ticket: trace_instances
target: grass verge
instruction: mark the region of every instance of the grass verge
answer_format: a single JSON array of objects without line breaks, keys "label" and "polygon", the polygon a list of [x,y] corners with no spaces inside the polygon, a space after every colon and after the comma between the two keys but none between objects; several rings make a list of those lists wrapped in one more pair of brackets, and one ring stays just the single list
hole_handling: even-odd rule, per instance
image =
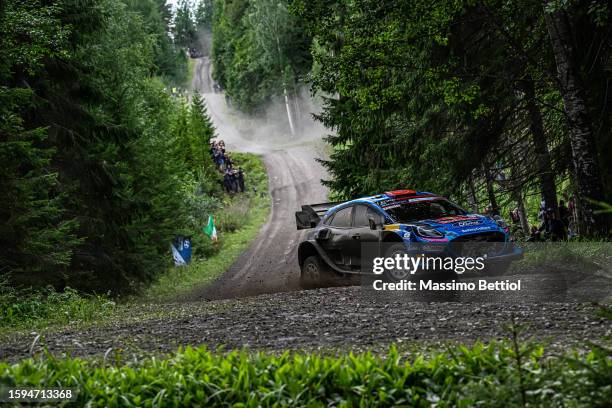
[{"label": "grass verge", "polygon": [[6,334],[14,331],[25,330],[37,330],[51,325],[60,326],[70,325],[76,322],[91,322],[101,319],[110,314],[116,309],[117,304],[106,296],[95,295],[91,296],[85,296],[70,288],[66,288],[63,292],[57,292],[50,287],[43,290],[25,290],[17,291],[5,285],[0,285],[0,339]]},{"label": "grass verge", "polygon": [[393,345],[384,356],[369,353],[328,356],[315,353],[285,353],[277,355],[233,351],[229,353],[212,352],[204,347],[183,349],[167,359],[150,358],[122,362],[120,356],[108,356],[102,361],[67,358],[57,359],[49,355],[21,361],[13,365],[0,362],[0,387],[70,388],[77,392],[76,406],[239,406],[243,407],[270,406],[413,406],[417,407],[526,406],[605,406],[612,398],[612,365],[609,352],[596,346],[586,354],[570,353],[563,356],[546,356],[543,347],[536,345],[519,345],[509,342],[454,347],[441,351],[404,356]]},{"label": "grass verge", "polygon": [[512,270],[524,272],[533,270],[546,271],[551,271],[572,269],[584,273],[591,273],[603,269],[609,270],[612,243],[604,241],[562,241],[558,242],[530,242],[520,244],[524,251],[524,258],[512,264]]},{"label": "grass verge", "polygon": [[248,192],[235,195],[226,199],[222,210],[215,217],[218,234],[218,252],[206,259],[195,259],[190,265],[171,269],[148,288],[144,299],[162,301],[178,297],[206,284],[217,278],[229,268],[242,252],[246,250],[258,233],[261,227],[268,217],[270,209],[270,198],[268,192],[268,183],[266,170],[260,158],[252,154],[240,153],[233,153],[233,157],[245,171]]},{"label": "grass verge", "polygon": [[187,75],[184,86],[189,89],[192,83],[195,74],[196,60],[192,58],[188,57],[187,60]]}]

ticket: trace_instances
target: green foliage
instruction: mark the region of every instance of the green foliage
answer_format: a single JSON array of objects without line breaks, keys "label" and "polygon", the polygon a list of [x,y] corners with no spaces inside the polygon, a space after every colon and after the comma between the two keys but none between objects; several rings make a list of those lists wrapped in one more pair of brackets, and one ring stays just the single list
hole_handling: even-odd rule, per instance
[{"label": "green foliage", "polygon": [[145,31],[154,38],[153,51],[153,65],[151,69],[154,74],[162,77],[167,81],[180,86],[186,81],[187,57],[181,49],[176,46],[169,34],[169,28],[172,18],[172,12],[170,4],[166,4],[165,0],[125,0],[129,10],[136,12],[142,17]]},{"label": "green foliage", "polygon": [[110,364],[77,359],[36,358],[14,364],[0,363],[0,383],[12,387],[70,387],[78,391],[77,404],[96,406],[212,406],[216,405],[259,406],[413,406],[417,407],[444,406],[468,407],[473,406],[497,407],[502,400],[505,407],[522,406],[518,374],[523,373],[523,385],[527,404],[531,406],[605,406],[611,396],[609,354],[598,348],[583,356],[557,357],[543,357],[543,347],[536,347],[524,357],[521,368],[516,367],[515,348],[502,342],[498,344],[448,347],[448,351],[404,356],[393,346],[383,357],[370,354],[344,354],[334,357],[308,353],[286,353],[276,356],[264,353],[233,352],[227,353],[214,353],[204,348],[185,348],[168,359],[149,358],[139,361]]},{"label": "green foliage", "polygon": [[192,263],[184,267],[173,268],[160,276],[145,292],[148,298],[161,299],[174,299],[214,280],[227,270],[243,251],[250,245],[268,216],[270,205],[267,174],[262,161],[258,156],[246,153],[233,153],[232,157],[244,172],[247,191],[234,196],[227,196],[221,201],[207,202],[207,195],[193,195],[189,201],[193,204],[192,214],[201,214],[202,219],[207,220],[209,214],[213,214],[219,239],[215,244],[200,231],[205,223],[200,223],[196,234],[192,236],[194,252]]},{"label": "green foliage", "polygon": [[336,149],[326,164],[333,177],[329,184],[340,196],[349,197],[381,191],[403,185],[446,193],[454,192],[500,137],[492,122],[500,120],[499,106],[513,106],[506,95],[499,93],[492,98],[480,82],[481,78],[462,65],[467,60],[478,68],[485,59],[489,65],[500,61],[491,57],[495,45],[481,44],[481,48],[455,50],[455,36],[461,37],[464,23],[469,24],[469,8],[450,2],[382,3],[371,1],[340,2],[335,6],[303,7],[304,20],[312,21],[319,45],[315,58],[320,68],[313,80],[316,88],[330,95],[338,94],[338,98],[328,98],[321,120],[336,133],[328,139]]},{"label": "green foliage", "polygon": [[138,290],[170,264],[169,245],[175,234],[196,235],[208,216],[220,203],[219,175],[214,171],[208,152],[210,138],[214,137],[214,130],[201,99],[196,94],[192,105],[169,96],[164,88],[186,76],[185,54],[175,46],[168,34],[171,17],[164,1],[63,0],[50,6],[42,0],[2,2],[0,10],[0,158],[5,168],[0,182],[1,196],[7,198],[0,210],[0,273],[17,286],[53,286],[60,289],[68,286],[88,291],[130,292]]},{"label": "green foliage", "polygon": [[[185,207],[189,222],[183,233],[192,236],[194,248],[192,264],[187,266],[170,268],[155,278],[154,282],[146,288],[144,295],[145,299],[164,300],[175,299],[199,286],[210,282],[225,272],[236,259],[251,243],[268,216],[270,206],[267,175],[262,159],[252,154],[234,153],[233,157],[245,172],[248,191],[234,197],[226,196],[221,200],[219,196],[207,195],[196,185],[188,184],[186,188],[172,190],[176,183],[164,185],[166,178],[150,179],[151,185],[139,185],[138,200],[153,200],[158,202],[157,209],[162,210],[161,203],[172,202],[171,194],[183,194]],[[15,289],[6,281],[0,281],[0,332],[10,333],[16,330],[45,330],[67,325],[72,327],[103,322],[120,318],[127,313],[133,315],[134,308],[140,308],[141,297],[135,297],[117,304],[108,296],[98,295],[86,295],[68,287],[59,292],[50,287],[35,289]],[[148,227],[150,220],[145,218],[131,224],[129,230],[136,240],[141,239],[150,243],[138,248],[141,263],[148,268],[159,268],[155,264],[148,265],[148,256],[156,259],[155,244],[161,252],[167,251],[168,241],[155,242],[157,235],[151,233]],[[167,172],[169,162],[160,160],[171,152],[175,141],[155,136],[163,133],[152,133],[150,138],[143,139],[151,143],[162,143],[166,151],[161,146],[141,148],[147,152],[159,152],[159,157],[150,155],[145,158],[152,167],[162,166]],[[215,244],[200,231],[209,215],[214,214],[220,240]],[[158,220],[157,232],[166,230],[166,234],[172,234],[176,231],[172,222],[163,223]],[[154,220],[157,214],[152,213],[147,216]],[[177,211],[177,208],[169,207],[166,211]],[[169,107],[174,106],[168,98]]]},{"label": "green foliage", "polygon": [[193,13],[190,7],[190,2],[187,0],[180,0],[174,21],[174,33],[176,44],[181,47],[188,48],[194,47],[197,39],[197,32],[193,17]]},{"label": "green foliage", "polygon": [[215,2],[213,25],[213,41],[212,48],[215,79],[224,87],[226,93],[241,110],[251,112],[261,107],[275,95],[281,95],[284,91],[292,92],[303,82],[312,64],[310,52],[311,39],[305,30],[303,22],[288,11],[288,2],[283,0],[269,0],[250,2],[246,0],[230,1],[219,0]]},{"label": "green foliage", "polygon": [[[584,157],[595,159],[602,170],[602,180],[594,174],[592,184],[604,183],[610,193],[610,161],[601,155],[610,144],[610,106],[602,93],[609,89],[609,48],[605,56],[596,56],[589,48],[606,47],[612,28],[609,17],[612,10],[602,2],[560,2],[574,36],[585,46],[577,47],[575,61],[580,71],[593,128],[600,129],[593,135],[600,150],[595,157],[585,148],[571,150],[565,109],[543,6],[539,3],[520,0],[484,2],[413,1],[383,2],[371,0],[349,1],[297,1],[291,5],[315,39],[312,87],[327,96],[320,120],[333,131],[328,140],[335,149],[326,164],[331,176],[328,185],[339,198],[348,198],[405,186],[434,191],[467,201],[464,192],[471,186],[483,192],[486,181],[494,183],[495,193],[516,205],[516,197],[522,193],[546,195],[540,180],[546,172],[552,176],[553,192],[571,178],[573,190],[592,181],[577,176],[574,171]],[[535,138],[542,141],[545,155],[535,149]],[[586,205],[588,197],[578,196],[579,207]],[[550,156],[550,168],[541,168],[540,164],[549,161],[543,156]],[[483,193],[484,202],[494,200]],[[510,182],[499,182],[500,175]]]},{"label": "green foliage", "polygon": [[50,166],[55,149],[47,144],[47,129],[43,126],[32,126],[26,119],[34,113],[36,95],[25,79],[40,74],[45,60],[49,58],[64,58],[67,53],[66,45],[68,30],[58,26],[59,7],[55,6],[37,7],[36,2],[30,1],[17,6],[17,2],[7,2],[0,7],[0,101],[0,161],[4,168],[0,180],[0,194],[3,203],[0,209],[0,245],[2,249],[0,260],[0,274],[10,274],[14,277],[21,277],[30,271],[47,279],[64,271],[70,262],[71,251],[80,243],[74,233],[77,224],[74,217],[66,214],[62,205],[67,197],[59,187],[57,170]]},{"label": "green foliage", "polygon": [[115,303],[103,295],[83,296],[73,289],[67,288],[62,292],[57,292],[51,287],[35,290],[21,290],[17,291],[4,283],[0,283],[0,328],[4,330],[9,329],[26,329],[30,330],[49,325],[68,324],[75,322],[88,322],[95,321],[109,314],[115,308]]},{"label": "green foliage", "polygon": [[214,4],[214,0],[200,0],[198,3],[194,14],[196,26],[200,29],[205,29],[210,30],[212,27]]}]

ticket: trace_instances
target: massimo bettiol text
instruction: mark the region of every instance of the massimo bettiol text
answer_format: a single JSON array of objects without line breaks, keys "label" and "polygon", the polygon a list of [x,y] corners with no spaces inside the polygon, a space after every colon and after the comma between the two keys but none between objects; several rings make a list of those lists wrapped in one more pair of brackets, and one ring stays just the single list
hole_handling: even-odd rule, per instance
[{"label": "massimo bettiol text", "polygon": [[[476,282],[461,282],[454,279],[450,280],[440,281],[433,279],[427,279],[428,272],[437,273],[443,272],[450,276],[454,273],[459,276],[467,272],[483,273],[486,268],[486,255],[479,257],[448,257],[401,254],[396,254],[390,257],[373,257],[372,271],[374,275],[396,277],[390,280],[376,279],[372,282],[373,289],[379,291],[508,291],[521,291],[521,281],[499,280],[494,281],[481,279]],[[419,279],[411,279],[416,273]],[[397,277],[405,277],[408,279],[397,279]]]}]

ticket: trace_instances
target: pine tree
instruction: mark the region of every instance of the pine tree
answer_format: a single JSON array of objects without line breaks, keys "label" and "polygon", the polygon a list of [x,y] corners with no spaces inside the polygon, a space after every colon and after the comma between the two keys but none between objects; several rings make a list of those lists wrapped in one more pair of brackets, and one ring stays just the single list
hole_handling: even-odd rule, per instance
[{"label": "pine tree", "polygon": [[196,10],[195,15],[196,26],[200,29],[206,29],[210,30],[212,28],[213,10],[213,0],[199,0]]},{"label": "pine tree", "polygon": [[61,285],[63,276],[71,261],[73,251],[80,241],[75,237],[76,219],[64,210],[66,195],[59,184],[57,171],[50,165],[55,151],[49,144],[46,127],[33,125],[27,120],[36,110],[34,91],[29,86],[41,72],[44,59],[65,53],[65,37],[69,32],[55,28],[59,26],[57,9],[51,6],[27,4],[17,1],[7,1],[0,4],[0,162],[2,166],[2,175],[0,179],[0,195],[2,202],[0,213],[0,274],[8,277],[13,284],[38,285],[41,281]]},{"label": "pine tree", "polygon": [[174,35],[176,44],[182,47],[189,48],[194,47],[197,37],[196,30],[192,15],[189,2],[186,0],[181,0],[177,10],[174,22]]},{"label": "pine tree", "polygon": [[211,141],[215,136],[215,128],[209,115],[204,101],[200,94],[196,91],[193,96],[190,111],[190,123],[191,131],[192,149],[198,158],[198,162],[195,167],[200,169],[199,179],[202,191],[211,194],[220,191],[218,187],[219,174],[216,170],[210,154],[210,145]]}]

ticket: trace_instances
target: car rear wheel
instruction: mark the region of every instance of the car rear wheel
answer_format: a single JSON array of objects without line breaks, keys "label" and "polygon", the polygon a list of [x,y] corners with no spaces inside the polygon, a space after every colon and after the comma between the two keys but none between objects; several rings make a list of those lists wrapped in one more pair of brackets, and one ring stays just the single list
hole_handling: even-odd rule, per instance
[{"label": "car rear wheel", "polygon": [[330,269],[318,255],[312,255],[305,259],[301,267],[300,284],[302,288],[309,289],[324,286],[330,278],[331,273]]}]

